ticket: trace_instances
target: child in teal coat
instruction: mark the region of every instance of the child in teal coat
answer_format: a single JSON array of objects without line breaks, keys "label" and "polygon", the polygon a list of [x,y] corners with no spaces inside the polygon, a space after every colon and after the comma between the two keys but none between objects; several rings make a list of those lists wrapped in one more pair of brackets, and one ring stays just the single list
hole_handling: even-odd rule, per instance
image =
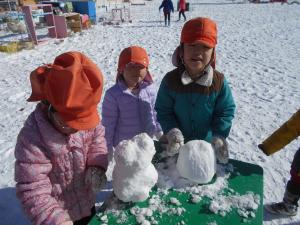
[{"label": "child in teal coat", "polygon": [[181,37],[181,44],[175,51],[173,55],[172,62],[177,68],[165,75],[160,86],[155,106],[157,113],[157,118],[163,130],[167,137],[169,145],[168,151],[178,152],[178,148],[185,142],[196,139],[211,142],[216,151],[217,157],[220,162],[226,163],[228,159],[228,152],[226,138],[228,137],[232,124],[232,120],[234,117],[235,105],[230,88],[223,74],[215,70],[215,49],[217,42],[217,28],[215,22],[207,18],[203,18],[199,17],[186,22],[182,30]]}]

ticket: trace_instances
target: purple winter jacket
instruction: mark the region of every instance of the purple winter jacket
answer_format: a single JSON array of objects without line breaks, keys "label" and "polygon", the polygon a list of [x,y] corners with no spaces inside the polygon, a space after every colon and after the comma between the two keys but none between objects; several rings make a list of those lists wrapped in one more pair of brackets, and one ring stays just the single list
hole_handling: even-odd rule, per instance
[{"label": "purple winter jacket", "polygon": [[91,209],[94,205],[95,201],[95,194],[93,193],[91,185],[85,184],[85,174],[89,166],[96,166],[106,170],[107,166],[107,151],[106,142],[104,136],[104,128],[100,123],[96,128],[77,132],[68,136],[60,133],[48,122],[47,115],[47,110],[39,103],[34,112],[30,114],[19,134],[15,149],[15,155],[16,159],[15,168],[16,192],[28,217],[36,225],[50,225],[71,224],[75,221],[90,215]]},{"label": "purple winter jacket", "polygon": [[120,80],[116,84],[106,91],[102,107],[102,121],[105,128],[105,136],[108,148],[110,150],[123,140],[127,140],[132,138],[137,134],[145,132],[151,137],[162,130],[156,118],[156,114],[154,107],[156,96],[156,92],[153,84],[145,81],[142,81],[139,87],[139,92],[136,96],[128,89],[124,81]]}]

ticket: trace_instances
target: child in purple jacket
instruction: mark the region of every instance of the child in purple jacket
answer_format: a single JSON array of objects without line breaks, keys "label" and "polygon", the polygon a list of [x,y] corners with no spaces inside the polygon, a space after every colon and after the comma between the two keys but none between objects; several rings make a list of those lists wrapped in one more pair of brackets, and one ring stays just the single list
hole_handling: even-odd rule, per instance
[{"label": "child in purple jacket", "polygon": [[156,96],[156,92],[153,83],[152,78],[148,70],[149,60],[146,50],[138,46],[131,46],[123,50],[120,55],[118,65],[118,70],[116,84],[107,90],[104,98],[102,111],[103,123],[105,130],[105,136],[107,143],[109,153],[112,153],[114,147],[123,140],[127,140],[132,138],[139,133],[147,133],[150,137],[159,139],[162,134],[161,128],[156,119],[156,114],[154,110],[154,105]]},{"label": "child in purple jacket", "polygon": [[78,52],[68,52],[56,57],[54,63],[39,67],[31,73],[30,78],[32,89],[32,93],[28,101],[38,101],[36,108],[29,116],[19,134],[15,149],[15,169],[16,193],[28,217],[34,225],[86,225],[95,213],[95,194],[106,182],[105,172],[107,167],[107,148],[104,136],[104,128],[101,124],[97,109],[97,105],[101,98],[103,83],[102,73],[95,64],[84,55]]}]

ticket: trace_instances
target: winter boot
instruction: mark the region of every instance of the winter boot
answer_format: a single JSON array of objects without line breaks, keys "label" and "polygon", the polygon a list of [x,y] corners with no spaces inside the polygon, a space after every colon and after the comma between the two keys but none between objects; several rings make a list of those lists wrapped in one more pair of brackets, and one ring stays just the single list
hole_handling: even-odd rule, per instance
[{"label": "winter boot", "polygon": [[265,206],[266,210],[271,213],[273,214],[291,216],[296,216],[297,214],[298,205],[297,203],[299,199],[299,196],[291,193],[286,190],[285,192],[283,201],[278,203],[273,203]]}]

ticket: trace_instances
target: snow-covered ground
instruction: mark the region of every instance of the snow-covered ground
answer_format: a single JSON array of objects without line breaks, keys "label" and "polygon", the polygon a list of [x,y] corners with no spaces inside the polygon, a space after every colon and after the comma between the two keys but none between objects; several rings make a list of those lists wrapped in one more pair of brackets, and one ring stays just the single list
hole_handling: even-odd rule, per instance
[{"label": "snow-covered ground", "polygon": [[[217,21],[219,30],[219,39],[217,47],[217,68],[224,73],[230,83],[237,106],[237,110],[229,140],[231,158],[257,164],[264,168],[264,203],[281,200],[287,182],[289,178],[289,168],[295,152],[300,145],[300,141],[296,140],[281,151],[270,157],[266,156],[257,149],[257,144],[270,134],[291,116],[300,106],[300,4],[240,4],[236,1],[217,0],[213,1],[206,0],[204,5],[202,0],[191,0],[191,11],[186,13],[188,18],[199,16],[207,16]],[[173,68],[170,58],[178,43],[183,22],[176,22],[178,15],[176,11],[172,16],[171,27],[165,27],[162,21],[163,17],[158,10],[160,0],[147,1],[145,6],[131,6],[131,13],[133,22],[116,26],[98,24],[91,29],[60,41],[51,41],[47,44],[11,55],[0,53],[0,161],[0,225],[23,225],[30,224],[23,213],[19,203],[15,196],[14,167],[14,147],[17,135],[23,123],[34,107],[35,103],[27,103],[26,99],[30,94],[29,73],[35,68],[43,63],[51,63],[56,56],[66,51],[75,50],[81,51],[95,61],[105,75],[105,90],[114,84],[115,79],[118,55],[122,49],[130,45],[140,45],[147,49],[150,56],[150,69],[154,77],[157,88],[165,73]],[[274,217],[269,214],[265,213],[264,218],[264,224],[269,225],[274,224],[278,225],[287,224],[293,225],[300,224],[300,211],[297,216],[291,219]]]}]

